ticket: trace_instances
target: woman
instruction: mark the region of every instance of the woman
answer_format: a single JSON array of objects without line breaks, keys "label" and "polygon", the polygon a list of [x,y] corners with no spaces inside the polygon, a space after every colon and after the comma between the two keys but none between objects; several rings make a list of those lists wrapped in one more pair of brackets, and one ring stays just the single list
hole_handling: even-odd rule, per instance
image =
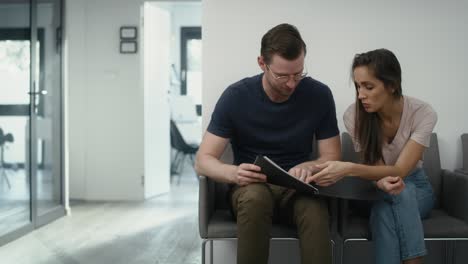
[{"label": "woman", "polygon": [[422,258],[426,253],[423,230],[421,219],[427,217],[434,203],[434,197],[431,185],[422,168],[422,161],[424,149],[429,146],[430,137],[438,117],[430,105],[412,97],[402,95],[401,78],[401,70],[398,60],[390,50],[379,49],[356,55],[352,65],[352,76],[356,90],[356,102],[347,109],[344,115],[344,123],[353,140],[356,151],[361,153],[362,164],[336,161],[328,162],[318,165],[320,172],[308,178],[309,182],[313,181],[322,186],[333,184],[344,176],[355,176],[375,181],[378,188],[382,190],[382,199],[375,201],[371,209],[370,225],[376,250],[376,263],[422,263]]}]

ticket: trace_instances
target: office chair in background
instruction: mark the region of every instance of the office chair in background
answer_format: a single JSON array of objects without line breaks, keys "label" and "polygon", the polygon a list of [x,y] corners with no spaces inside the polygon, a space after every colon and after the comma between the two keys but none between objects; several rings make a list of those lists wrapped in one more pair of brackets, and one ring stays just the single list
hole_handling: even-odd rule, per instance
[{"label": "office chair in background", "polygon": [[[171,180],[173,175],[178,174],[179,176],[177,184],[181,183],[180,182],[181,173],[183,169],[185,160],[187,156],[189,157],[193,168],[195,160],[195,155],[198,150],[199,146],[194,144],[188,144],[184,139],[177,126],[175,122],[171,118],[170,124],[171,147],[177,151],[171,165]],[[197,174],[194,175],[198,178]]]},{"label": "office chair in background", "polygon": [[12,134],[10,133],[4,134],[3,130],[0,128],[0,174],[2,179],[5,179],[9,189],[11,189],[11,184],[9,180],[8,176],[6,172],[4,160],[4,151],[6,143],[13,143],[14,139]]}]

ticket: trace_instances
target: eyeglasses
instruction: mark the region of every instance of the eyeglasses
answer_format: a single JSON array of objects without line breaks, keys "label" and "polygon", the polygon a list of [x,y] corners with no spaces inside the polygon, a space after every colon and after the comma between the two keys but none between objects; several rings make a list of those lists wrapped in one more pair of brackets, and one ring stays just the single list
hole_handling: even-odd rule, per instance
[{"label": "eyeglasses", "polygon": [[270,65],[266,65],[266,67],[271,73],[275,80],[279,82],[284,83],[288,82],[290,80],[290,76],[292,76],[294,81],[297,82],[301,80],[307,76],[307,70],[305,66],[304,67],[304,71],[301,73],[300,73],[293,75],[280,75],[273,72],[269,66]]}]

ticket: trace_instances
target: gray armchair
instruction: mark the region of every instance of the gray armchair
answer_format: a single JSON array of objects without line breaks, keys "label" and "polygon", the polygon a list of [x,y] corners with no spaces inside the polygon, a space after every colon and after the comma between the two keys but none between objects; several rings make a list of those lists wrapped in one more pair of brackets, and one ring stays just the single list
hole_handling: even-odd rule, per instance
[{"label": "gray armchair", "polygon": [[[429,218],[423,221],[426,244],[429,252],[425,259],[425,263],[431,264],[450,263],[466,263],[468,256],[468,176],[441,169],[437,139],[437,135],[432,133],[430,147],[424,152],[424,169],[429,178],[438,199],[434,208]],[[368,217],[362,214],[361,206],[358,202],[346,200],[339,200],[339,220],[338,231],[342,239],[342,263],[373,263],[373,246],[370,240],[370,231],[368,227]],[[349,134],[343,133],[342,137],[343,159],[349,161],[356,161],[358,157],[354,150]]]},{"label": "gray armchair", "polygon": [[[199,188],[199,231],[200,235],[203,240],[202,245],[202,264],[205,264],[206,258],[205,253],[207,250],[206,246],[209,244],[209,259],[213,264],[213,256],[216,252],[213,251],[213,242],[223,240],[233,240],[237,239],[237,227],[236,222],[230,211],[228,201],[228,194],[229,188],[228,184],[215,182],[207,177],[200,175]],[[296,228],[283,225],[273,224],[271,235],[271,240],[297,240]],[[331,222],[330,225],[330,231],[332,235],[331,241],[334,258],[337,258],[334,249],[337,233],[337,199],[329,199],[329,209]]]},{"label": "gray armchair", "polygon": [[462,153],[463,167],[456,170],[457,173],[460,173],[468,175],[468,134],[463,134],[461,135],[462,149]]}]

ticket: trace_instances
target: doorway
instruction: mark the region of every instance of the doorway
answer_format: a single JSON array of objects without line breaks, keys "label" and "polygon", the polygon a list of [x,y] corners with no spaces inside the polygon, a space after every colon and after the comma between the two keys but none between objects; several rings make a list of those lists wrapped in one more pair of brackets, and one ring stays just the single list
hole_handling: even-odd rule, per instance
[{"label": "doorway", "polygon": [[[169,76],[170,81],[167,93],[169,98],[170,111],[169,115],[173,125],[172,128],[176,127],[186,143],[192,146],[197,146],[200,144],[202,135],[201,128],[201,114],[202,100],[201,92],[202,72],[201,51],[202,53],[201,1],[194,1],[192,2],[151,2],[151,4],[168,14],[169,18],[169,24],[167,27],[169,31],[169,35],[155,36],[159,43],[164,43],[168,46],[169,52],[168,72],[158,76]],[[193,168],[193,155],[191,158],[182,148],[178,148],[173,140],[171,140],[171,182],[179,183],[180,179],[195,180],[196,174]],[[171,135],[177,133],[174,131],[170,131]],[[158,47],[155,44],[152,48]]]},{"label": "doorway", "polygon": [[201,117],[202,88],[202,70],[201,66],[202,44],[202,38],[201,27],[182,27],[181,30],[181,95],[187,95],[193,98],[196,108],[197,115]]}]

